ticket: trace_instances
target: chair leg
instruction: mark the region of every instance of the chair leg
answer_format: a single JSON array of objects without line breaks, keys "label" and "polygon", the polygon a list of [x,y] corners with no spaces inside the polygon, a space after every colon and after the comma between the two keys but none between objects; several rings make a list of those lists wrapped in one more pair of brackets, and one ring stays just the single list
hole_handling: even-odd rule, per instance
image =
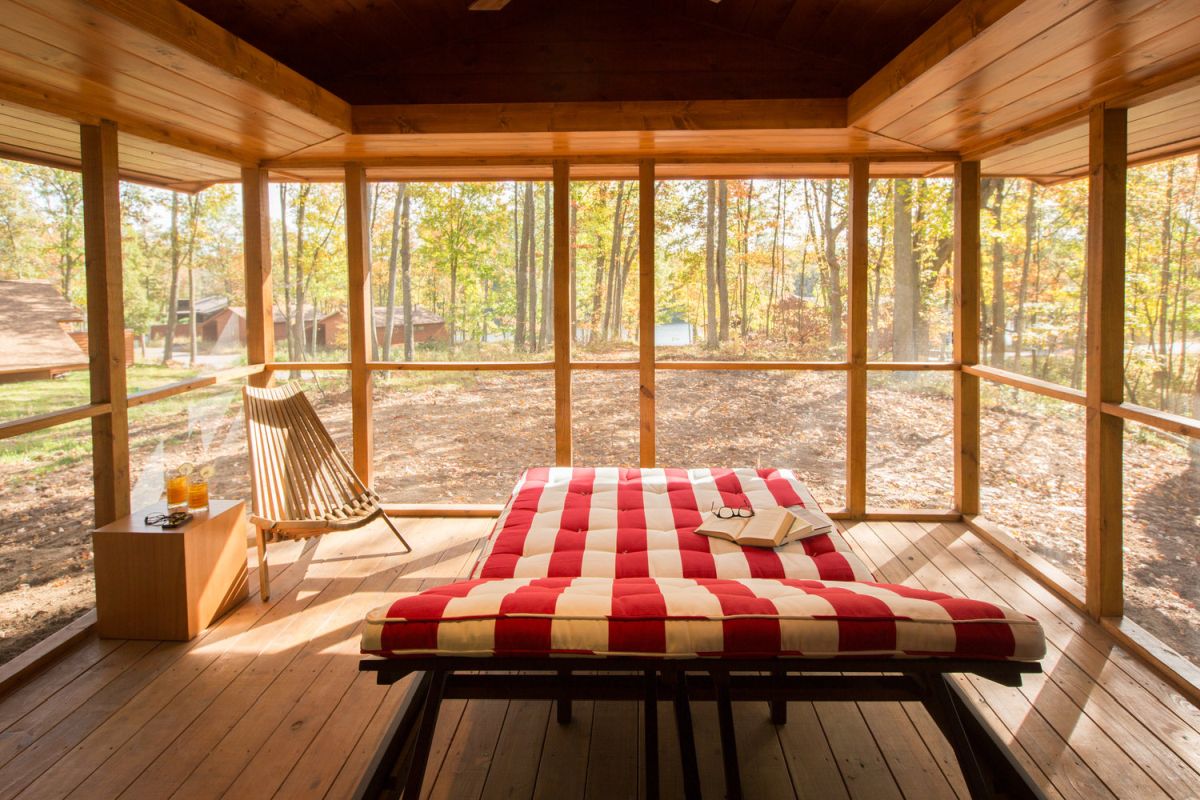
[{"label": "chair leg", "polygon": [[711,674],[715,689],[719,729],[722,751],[727,800],[742,800],[742,791],[730,692],[730,677],[728,673],[714,670]]},{"label": "chair leg", "polygon": [[266,549],[266,540],[265,531],[260,527],[256,526],[256,539],[259,569],[260,594],[263,601],[269,600],[270,594],[268,561]]},{"label": "chair leg", "polygon": [[645,781],[645,795],[648,800],[659,800],[659,784],[658,739],[657,674],[653,669],[644,672],[644,700],[643,705]]},{"label": "chair leg", "polygon": [[405,553],[412,553],[412,548],[402,535],[386,513],[381,513],[382,518],[386,524],[404,547],[405,549]]}]

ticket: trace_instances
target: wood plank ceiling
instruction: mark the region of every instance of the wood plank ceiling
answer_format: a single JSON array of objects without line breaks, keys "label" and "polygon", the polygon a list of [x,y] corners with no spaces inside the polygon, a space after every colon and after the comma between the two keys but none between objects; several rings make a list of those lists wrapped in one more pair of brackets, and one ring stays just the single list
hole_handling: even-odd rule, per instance
[{"label": "wood plank ceiling", "polygon": [[959,157],[982,158],[985,174],[1025,175],[1048,182],[1078,176],[1086,159],[1078,128],[1091,104],[1129,105],[1131,159],[1139,161],[1200,148],[1200,5],[1193,0],[758,0],[511,0],[499,12],[470,12],[461,0],[0,0],[0,155],[69,167],[79,160],[73,123],[112,119],[121,127],[124,177],[185,189],[237,178],[239,166],[263,163],[279,178],[337,180],[343,160],[363,159],[372,179],[546,178],[552,157],[572,158],[579,177],[631,177],[638,157],[655,157],[663,177],[841,175],[854,154],[880,159],[876,174],[931,175]]}]

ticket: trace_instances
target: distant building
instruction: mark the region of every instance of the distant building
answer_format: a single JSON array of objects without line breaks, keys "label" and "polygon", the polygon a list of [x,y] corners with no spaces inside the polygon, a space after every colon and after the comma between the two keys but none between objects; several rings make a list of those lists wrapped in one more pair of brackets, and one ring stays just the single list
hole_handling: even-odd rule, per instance
[{"label": "distant building", "polygon": [[0,350],[0,383],[45,379],[69,371],[88,368],[88,359],[85,351],[70,334],[71,330],[84,321],[84,315],[61,296],[55,285],[44,281],[22,280],[0,280],[0,338],[5,344]]},{"label": "distant building", "polygon": [[[220,297],[207,297],[196,300],[196,324],[198,341],[214,346],[226,346],[232,349],[244,347],[247,340],[246,313],[245,307],[230,305],[228,298]],[[318,346],[332,346],[343,339],[345,320],[344,312],[338,311],[321,314],[310,305],[306,305],[303,312],[305,341],[311,341],[314,319],[316,318]],[[178,300],[175,339],[185,341],[190,334],[190,300]],[[273,310],[274,333],[276,341],[285,341],[287,336],[287,316],[277,305]],[[165,337],[168,326],[164,323],[151,326],[151,337],[160,339]]]},{"label": "distant building", "polygon": [[[413,334],[414,342],[421,343],[437,341],[442,342],[448,341],[447,329],[444,319],[438,315],[418,306],[413,306]],[[397,345],[404,346],[404,314],[402,308],[398,307],[394,309],[393,329],[391,341],[393,346]],[[387,339],[387,307],[375,307],[374,312],[374,321],[376,329],[376,340],[381,343]]]}]

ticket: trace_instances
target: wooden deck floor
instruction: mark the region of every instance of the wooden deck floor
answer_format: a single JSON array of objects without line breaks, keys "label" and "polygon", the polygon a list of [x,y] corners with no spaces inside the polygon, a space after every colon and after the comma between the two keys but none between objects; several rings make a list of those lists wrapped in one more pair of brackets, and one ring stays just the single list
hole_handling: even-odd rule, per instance
[{"label": "wooden deck floor", "polygon": [[[406,685],[382,689],[356,670],[357,624],[365,612],[391,595],[451,580],[467,571],[491,520],[426,519],[403,522],[416,554],[401,557],[384,529],[326,538],[306,548],[292,543],[273,549],[273,599],[266,604],[254,596],[192,643],[169,643],[87,640],[35,678],[0,700],[0,798],[345,797],[352,793]],[[863,523],[850,527],[848,538],[881,578],[1004,602],[1041,619],[1051,643],[1044,670],[1019,690],[963,679],[969,692],[1051,798],[1194,798],[1200,795],[1200,712],[1113,643],[1109,637],[957,524]],[[577,703],[574,722],[558,726],[547,702],[451,701],[443,709],[426,784],[428,796],[443,798],[618,798],[639,796],[639,703]],[[962,798],[966,793],[945,743],[920,706],[891,703],[794,703],[786,727],[771,726],[765,705],[740,705],[736,722],[748,798]],[[715,714],[710,704],[696,704],[697,738],[706,793],[722,794]],[[681,796],[669,708],[664,705],[661,743],[665,797]]]}]

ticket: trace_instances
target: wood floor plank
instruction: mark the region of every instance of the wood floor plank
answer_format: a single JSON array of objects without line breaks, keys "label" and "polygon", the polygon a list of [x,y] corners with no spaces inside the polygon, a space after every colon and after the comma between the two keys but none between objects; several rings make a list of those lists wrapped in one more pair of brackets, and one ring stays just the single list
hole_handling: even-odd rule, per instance
[{"label": "wood floor plank", "polygon": [[[1166,793],[1133,761],[1045,675],[1027,675],[1020,692],[1027,700],[1031,710],[1026,714],[1026,718],[1036,715],[1042,717],[1060,738],[1061,742],[1051,741],[1042,751],[1043,756],[1058,753],[1057,762],[1071,762],[1073,758],[1064,758],[1069,751],[1103,782],[1105,788],[1115,795],[1151,798],[1167,798]],[[871,529],[901,562],[915,564],[912,574],[918,585],[937,591],[961,594],[960,588],[931,561],[891,523],[877,523]],[[1091,791],[1103,791],[1100,786],[1092,786]],[[999,599],[985,594],[981,599]],[[1054,780],[1054,774],[1048,769],[1047,774]],[[1028,724],[1027,720],[1021,723],[1022,728]]]},{"label": "wood floor plank", "polygon": [[[455,580],[469,571],[492,522],[430,519],[405,532],[418,550],[403,557],[376,535],[325,538],[314,550],[273,548],[273,602],[246,602],[193,643],[84,642],[0,701],[0,797],[78,797],[254,796],[343,798],[353,793],[406,689],[405,683],[383,688],[357,669],[357,633],[364,611],[397,594]],[[847,542],[881,578],[1004,603],[1042,620],[1049,644],[1044,676],[1031,676],[1019,691],[973,677],[953,678],[1052,800],[1119,797],[1192,798],[1200,781],[1200,714],[1179,705],[1165,685],[1103,632],[958,523],[870,523],[848,526]],[[423,796],[478,798],[644,797],[639,702],[575,702],[573,722],[559,726],[548,701],[446,701],[436,734]],[[952,751],[921,706],[911,703],[790,703],[788,725],[772,726],[763,703],[734,706],[746,796],[815,798],[967,798]],[[704,797],[721,797],[723,781],[714,703],[692,704]],[[659,703],[659,755],[663,798],[683,796],[671,704]]]},{"label": "wood floor plank", "polygon": [[48,700],[63,688],[88,671],[123,643],[119,640],[101,639],[93,633],[48,667],[0,697],[0,734],[22,717]]},{"label": "wood floor plank", "polygon": [[824,734],[814,703],[806,702],[789,702],[788,707],[788,723],[776,729],[790,774],[795,795],[800,800],[848,800],[849,796],[835,757]]},{"label": "wood floor plank", "polygon": [[837,762],[849,795],[855,800],[885,800],[903,797],[889,768],[856,704],[851,702],[821,702],[814,705],[828,742]]},{"label": "wood floor plank", "polygon": [[485,800],[525,800],[533,795],[547,730],[553,705],[550,701],[524,701],[512,701],[508,709],[481,796]]},{"label": "wood floor plank", "polygon": [[[211,798],[227,791],[236,796],[250,788],[237,782],[240,778],[269,794],[275,792],[315,731],[303,730],[310,711],[318,715],[315,719],[323,724],[324,715],[341,698],[357,670],[357,632],[367,611],[380,604],[380,595],[407,583],[418,589],[441,575],[426,575],[425,570],[442,572],[452,579],[460,567],[445,555],[426,567],[423,559],[405,560],[390,532],[381,526],[367,547],[369,553],[383,553],[372,558],[349,559],[352,567],[333,580],[320,625],[308,632],[308,641],[294,660],[277,676],[175,793],[178,798]],[[254,762],[256,753],[268,745],[272,745],[261,765]],[[341,671],[345,679],[335,677]]]},{"label": "wood floor plank", "polygon": [[[343,704],[335,714],[336,724],[326,723],[277,795],[282,799],[294,798],[302,787],[312,786],[325,789],[324,797],[343,798],[351,795],[360,782],[368,764],[380,746],[382,738],[407,691],[407,680],[388,688],[382,698],[372,675],[361,675],[344,699]],[[474,564],[483,547],[491,522],[476,528],[469,527],[466,520],[455,520],[454,530],[461,531],[468,544],[467,548],[445,544],[452,534],[440,526],[428,530],[433,539],[428,550],[442,549],[453,555],[465,548],[467,564]],[[347,757],[333,765],[325,754],[343,750],[348,742],[356,742]],[[375,710],[368,723],[363,709]]]},{"label": "wood floor plank", "polygon": [[[188,709],[200,709],[213,698],[212,686],[223,686],[253,659],[252,655],[231,648],[247,648],[251,643],[243,634],[254,626],[272,618],[285,627],[297,620],[303,607],[282,603],[264,604],[251,601],[242,604],[201,636],[189,643],[175,664],[147,683],[137,695],[75,747],[69,756],[52,766],[31,785],[30,791],[65,798],[74,790],[89,798],[115,797],[141,774],[190,717]],[[277,586],[276,600],[300,579],[281,573]],[[160,714],[170,704],[171,715]],[[108,769],[100,770],[100,765],[112,761]],[[184,691],[182,703],[176,700]]]},{"label": "wood floor plank", "polygon": [[1101,683],[1137,713],[1163,742],[1194,768],[1200,768],[1200,711],[1116,644],[1104,630],[1087,619],[1021,570],[1002,561],[1004,557],[962,526],[937,526],[929,532],[985,583],[1004,590],[1010,604],[1038,618],[1059,645],[1092,679]]},{"label": "wood floor plank", "polygon": [[795,796],[791,778],[775,726],[771,721],[768,706],[765,702],[740,702],[733,704],[735,729],[743,790],[746,797],[790,798]]},{"label": "wood floor plank", "polygon": [[879,747],[902,794],[906,797],[918,796],[940,800],[957,800],[957,795],[900,703],[894,702],[861,702],[858,706]]},{"label": "wood floor plank", "polygon": [[609,798],[631,798],[637,796],[639,762],[637,726],[638,712],[636,701],[605,701],[595,702],[590,741],[585,796],[594,800]]},{"label": "wood floor plank", "polygon": [[[862,558],[877,578],[890,582],[904,583],[910,576],[909,571],[895,558],[893,554],[875,535],[870,529],[870,523],[861,523],[845,529],[846,539],[854,551]],[[995,711],[988,706],[986,701],[975,685],[964,678],[959,683],[969,690],[969,695],[977,701],[977,706],[1029,774],[1037,780],[1038,784],[1051,797],[1061,797],[1047,776],[1013,731],[1007,728]]]},{"label": "wood floor plank", "polygon": [[571,800],[585,797],[591,733],[595,703],[591,701],[578,701],[573,703],[572,721],[566,724],[559,724],[553,715],[548,722],[545,733],[542,753],[532,797],[536,800]]},{"label": "wood floor plank", "polygon": [[[317,542],[307,550],[309,556],[297,566],[300,579],[284,596],[273,590],[273,598],[280,597],[277,608],[240,640],[227,659],[240,661],[239,654],[251,659],[231,676],[216,672],[204,675],[204,683],[195,688],[202,699],[187,709],[192,715],[179,715],[184,724],[169,744],[121,795],[126,797],[167,796],[177,791],[200,764],[217,749],[268,687],[306,647],[314,630],[326,623],[330,610],[353,587],[335,580],[353,568],[356,543],[350,538],[338,537]],[[319,559],[322,545],[328,545]]]},{"label": "wood floor plank", "polygon": [[482,793],[510,704],[507,700],[471,700],[467,704],[456,735],[442,763],[428,796],[432,800],[477,800]]},{"label": "wood floor plank", "polygon": [[[993,580],[984,581],[937,540],[934,531],[915,525],[901,523],[894,526],[920,549],[947,575],[953,575],[954,583],[964,595],[1008,604],[1043,621],[1050,645],[1043,667],[1045,675],[1067,696],[1170,796],[1184,798],[1190,797],[1200,785],[1200,774],[1171,748],[1162,745],[1175,739],[1170,731],[1164,735],[1132,713],[1111,692],[1103,674],[1103,656],[1089,645],[1069,633],[1064,637],[1055,617],[1039,607],[1020,608],[1022,598],[1020,589],[1000,575],[992,575]],[[1166,717],[1167,711],[1156,703],[1142,702],[1137,704],[1140,714],[1157,712]],[[1090,663],[1098,677],[1090,676],[1078,662]],[[1177,733],[1182,726],[1174,726]]]}]

